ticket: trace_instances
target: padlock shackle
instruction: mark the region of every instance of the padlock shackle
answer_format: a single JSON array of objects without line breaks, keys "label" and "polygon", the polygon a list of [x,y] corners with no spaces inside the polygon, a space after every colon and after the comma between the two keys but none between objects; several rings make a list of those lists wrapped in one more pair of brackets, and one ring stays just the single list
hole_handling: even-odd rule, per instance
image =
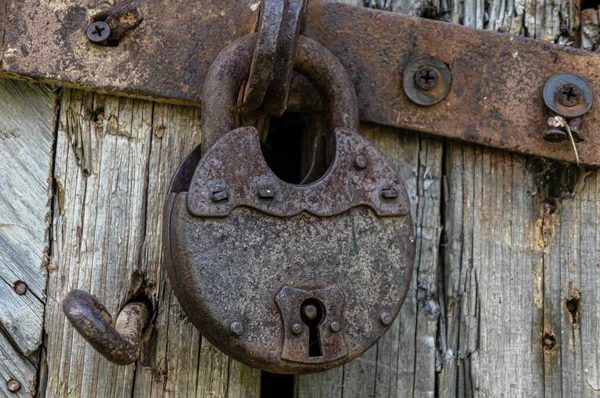
[{"label": "padlock shackle", "polygon": [[[202,153],[206,152],[221,136],[238,127],[236,115],[237,105],[240,89],[248,78],[253,57],[253,52],[256,46],[257,34],[251,34],[237,40],[223,50],[218,56],[208,72],[202,98]],[[318,90],[323,102],[326,119],[326,125],[329,137],[334,137],[334,128],[345,128],[358,132],[359,127],[358,104],[354,87],[345,69],[336,57],[324,47],[313,40],[300,35],[294,65],[294,69],[309,79]],[[334,146],[334,138],[330,142]]]}]

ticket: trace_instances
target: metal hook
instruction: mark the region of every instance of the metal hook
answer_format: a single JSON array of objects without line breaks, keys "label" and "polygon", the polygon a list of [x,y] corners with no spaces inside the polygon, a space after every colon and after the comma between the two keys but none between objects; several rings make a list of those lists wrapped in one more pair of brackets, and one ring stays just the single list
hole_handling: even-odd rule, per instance
[{"label": "metal hook", "polygon": [[126,305],[119,314],[114,327],[112,325],[112,319],[105,306],[95,297],[86,292],[79,290],[73,290],[65,298],[63,302],[63,310],[69,321],[82,336],[102,355],[110,361],[118,365],[127,365],[136,361],[139,357],[141,336],[150,319],[150,310],[146,304],[141,302],[133,302]]}]

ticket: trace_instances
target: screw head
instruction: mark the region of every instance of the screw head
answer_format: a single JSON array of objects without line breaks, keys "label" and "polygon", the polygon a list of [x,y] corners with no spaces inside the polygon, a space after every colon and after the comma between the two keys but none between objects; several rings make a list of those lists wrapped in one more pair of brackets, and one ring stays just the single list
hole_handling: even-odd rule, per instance
[{"label": "screw head", "polygon": [[302,331],[302,328],[300,324],[296,323],[294,323],[291,327],[292,332],[297,335],[298,333],[299,335]]},{"label": "screw head", "polygon": [[215,191],[214,193],[213,191],[212,201],[215,202],[219,202],[228,200],[229,196],[228,192],[226,191]]},{"label": "screw head", "polygon": [[22,281],[16,281],[14,285],[14,291],[19,295],[23,295],[27,292],[28,288],[27,284],[26,284]]},{"label": "screw head", "polygon": [[550,111],[558,115],[568,119],[580,117],[588,112],[592,105],[593,101],[593,91],[590,85],[582,78],[576,74],[572,73],[560,73],[549,78],[545,84],[543,91],[543,101]]},{"label": "screw head", "polygon": [[392,320],[392,316],[389,313],[384,311],[380,313],[380,320],[383,325],[387,326],[391,324],[393,319]]},{"label": "screw head", "polygon": [[231,332],[235,335],[237,336],[241,336],[243,334],[244,330],[243,326],[240,322],[236,321],[235,321],[231,323],[230,328]]},{"label": "screw head", "polygon": [[402,85],[405,93],[410,100],[419,105],[424,106],[431,106],[440,102],[447,96],[450,90],[452,78],[450,69],[445,63],[438,59],[431,57],[421,57],[414,60],[407,65],[403,72]]},{"label": "screw head", "polygon": [[340,329],[340,324],[338,322],[334,321],[330,323],[330,330],[335,333],[339,331]]},{"label": "screw head", "polygon": [[21,387],[21,386],[20,382],[14,379],[10,379],[7,383],[7,388],[10,392],[15,393],[20,391]]},{"label": "screw head", "polygon": [[416,85],[419,88],[426,91],[431,90],[437,86],[439,81],[439,73],[437,69],[428,65],[426,65],[419,68],[415,74],[414,79]]},{"label": "screw head", "polygon": [[368,163],[368,159],[363,155],[358,155],[355,159],[355,164],[356,168],[360,169],[364,169],[367,167]]},{"label": "screw head", "polygon": [[576,105],[580,102],[582,94],[581,88],[576,85],[572,83],[566,83],[560,87],[557,94],[559,102],[564,106],[568,107],[572,107]]},{"label": "screw head", "polygon": [[109,37],[111,33],[111,28],[106,22],[102,21],[96,21],[91,23],[88,27],[86,31],[86,35],[91,42],[98,44],[105,42]]}]

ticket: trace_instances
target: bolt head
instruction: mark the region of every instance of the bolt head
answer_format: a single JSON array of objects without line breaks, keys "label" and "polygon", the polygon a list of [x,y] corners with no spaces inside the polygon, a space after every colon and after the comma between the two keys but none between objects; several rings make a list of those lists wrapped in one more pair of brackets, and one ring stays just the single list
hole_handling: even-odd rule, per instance
[{"label": "bolt head", "polygon": [[355,159],[355,164],[356,168],[360,169],[364,169],[367,167],[368,163],[368,159],[363,155],[358,155]]},{"label": "bolt head", "polygon": [[110,26],[106,22],[102,21],[95,21],[89,25],[86,31],[86,35],[89,40],[94,43],[99,44],[104,43],[109,37],[111,33]]},{"label": "bolt head", "polygon": [[392,317],[389,313],[384,311],[380,313],[380,320],[383,325],[388,326],[392,323]]},{"label": "bolt head", "polygon": [[548,129],[544,132],[542,137],[545,141],[550,142],[562,142],[568,139],[568,136],[566,132],[558,128],[551,128],[549,129]]},{"label": "bolt head", "polygon": [[338,322],[334,321],[330,323],[330,330],[335,333],[339,331],[340,329],[340,324]]},{"label": "bolt head", "polygon": [[243,334],[244,330],[243,325],[239,322],[235,321],[231,323],[230,328],[231,332],[235,335],[237,336],[241,336]]},{"label": "bolt head", "polygon": [[566,83],[560,87],[557,94],[559,102],[564,106],[568,107],[572,107],[576,105],[580,102],[582,94],[581,88],[576,85],[572,83]]},{"label": "bolt head", "polygon": [[416,86],[422,90],[428,91],[434,89],[438,84],[440,75],[438,70],[432,66],[425,65],[419,68],[416,73],[414,77],[415,82]]},{"label": "bolt head", "polygon": [[318,312],[316,307],[313,305],[307,305],[302,308],[303,314],[308,320],[312,320],[316,318]]},{"label": "bolt head", "polygon": [[214,193],[213,191],[212,201],[215,202],[220,202],[228,200],[229,196],[229,193],[226,191],[215,191]]},{"label": "bolt head", "polygon": [[28,288],[27,284],[26,284],[22,281],[16,281],[14,285],[14,291],[19,295],[23,295],[27,292]]},{"label": "bolt head", "polygon": [[10,379],[7,383],[7,388],[10,392],[15,393],[20,391],[21,387],[21,386],[20,382],[14,379]]},{"label": "bolt head", "polygon": [[302,328],[300,324],[296,323],[294,323],[291,327],[292,332],[297,335],[301,333],[302,332]]}]

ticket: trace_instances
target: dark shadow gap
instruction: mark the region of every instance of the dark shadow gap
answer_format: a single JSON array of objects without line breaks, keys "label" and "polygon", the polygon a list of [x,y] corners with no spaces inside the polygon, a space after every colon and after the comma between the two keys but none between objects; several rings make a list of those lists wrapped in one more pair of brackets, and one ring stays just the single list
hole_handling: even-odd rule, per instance
[{"label": "dark shadow gap", "polygon": [[261,375],[261,398],[294,398],[294,375],[288,375],[276,374],[263,371]]}]

